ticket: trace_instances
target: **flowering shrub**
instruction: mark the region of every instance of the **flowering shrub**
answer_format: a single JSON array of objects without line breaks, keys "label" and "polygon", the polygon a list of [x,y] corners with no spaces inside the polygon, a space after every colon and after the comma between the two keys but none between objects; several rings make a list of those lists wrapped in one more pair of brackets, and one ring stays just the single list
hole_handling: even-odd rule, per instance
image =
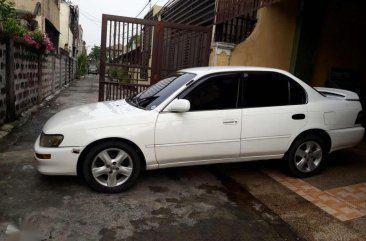
[{"label": "flowering shrub", "polygon": [[47,50],[50,52],[56,51],[55,50],[54,46],[52,42],[47,35],[44,35],[43,44],[44,45],[45,45]]},{"label": "flowering shrub", "polygon": [[[38,30],[32,31],[34,29],[24,26],[17,15],[15,9],[15,4],[10,0],[0,0],[0,38],[6,38],[4,39],[14,38],[18,42],[25,44],[38,50],[42,53],[55,51],[54,45],[47,35]],[[25,20],[29,23],[33,22],[35,16],[31,15],[30,16],[26,16]]]},{"label": "flowering shrub", "polygon": [[47,35],[38,30],[33,32],[27,33],[23,36],[16,36],[15,39],[16,41],[24,43],[31,47],[33,47],[38,50],[42,52],[51,52],[55,51],[54,45]]}]

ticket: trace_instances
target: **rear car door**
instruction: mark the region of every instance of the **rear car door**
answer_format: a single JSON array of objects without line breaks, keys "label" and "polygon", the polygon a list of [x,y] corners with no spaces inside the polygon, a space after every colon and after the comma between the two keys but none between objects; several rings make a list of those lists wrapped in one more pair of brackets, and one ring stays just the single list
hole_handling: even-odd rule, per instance
[{"label": "rear car door", "polygon": [[156,126],[155,145],[157,159],[160,165],[168,164],[179,165],[180,162],[183,165],[189,162],[219,160],[227,158],[239,158],[240,148],[241,116],[241,110],[239,107],[239,89],[241,77],[241,73],[223,73],[204,78],[191,86],[177,97],[189,100],[191,104],[190,112],[182,113],[163,112],[159,115]]},{"label": "rear car door", "polygon": [[241,157],[253,157],[282,155],[286,152],[290,140],[292,136],[297,134],[307,124],[307,96],[305,90],[293,79],[281,73],[266,71],[249,71],[244,74],[243,80],[242,97],[243,97],[241,147]]}]

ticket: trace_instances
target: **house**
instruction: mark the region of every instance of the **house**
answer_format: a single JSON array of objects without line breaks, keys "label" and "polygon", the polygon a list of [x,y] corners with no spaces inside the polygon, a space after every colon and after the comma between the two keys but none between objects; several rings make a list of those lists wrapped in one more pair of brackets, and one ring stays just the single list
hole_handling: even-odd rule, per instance
[{"label": "house", "polygon": [[15,3],[15,7],[18,13],[22,15],[27,15],[35,18],[37,27],[43,32],[46,33],[54,44],[57,49],[58,45],[60,32],[60,18],[59,14],[60,8],[60,0],[11,0]]},{"label": "house", "polygon": [[76,42],[77,40],[77,55],[78,57],[83,53],[85,52],[86,54],[86,48],[85,44],[86,44],[84,40],[83,39],[83,29],[81,25],[79,23],[78,30],[78,36]]},{"label": "house", "polygon": [[81,25],[79,25],[79,10],[78,6],[72,4],[72,2],[68,0],[61,0],[59,16],[60,16],[60,37],[59,46],[65,50],[69,53],[70,57],[77,58],[79,52],[82,47],[83,40],[82,39],[82,35],[83,31]]},{"label": "house", "polygon": [[147,16],[148,19],[158,19],[165,21],[211,27],[213,32],[209,65],[254,66],[273,67],[289,71],[306,82],[314,86],[327,86],[347,89],[359,92],[365,104],[366,74],[364,57],[366,53],[366,17],[363,12],[366,6],[366,1],[348,0],[322,0],[318,1],[304,0],[198,0],[170,0],[154,17],[150,12]]},{"label": "house", "polygon": [[[363,12],[366,6],[365,1],[347,0],[324,0],[320,1],[298,0],[262,1],[263,5],[257,5],[251,8],[247,7],[239,8],[242,12],[233,10],[233,4],[239,2],[234,0],[218,0],[218,17],[220,22],[226,22],[231,20],[233,16],[247,16],[255,11],[256,24],[248,38],[239,43],[228,42],[234,44],[226,52],[227,65],[251,65],[280,68],[291,72],[301,79],[314,86],[326,86],[347,89],[358,92],[365,103],[366,73],[364,56],[366,52],[366,32],[366,18]],[[223,5],[229,1],[231,4]]]}]

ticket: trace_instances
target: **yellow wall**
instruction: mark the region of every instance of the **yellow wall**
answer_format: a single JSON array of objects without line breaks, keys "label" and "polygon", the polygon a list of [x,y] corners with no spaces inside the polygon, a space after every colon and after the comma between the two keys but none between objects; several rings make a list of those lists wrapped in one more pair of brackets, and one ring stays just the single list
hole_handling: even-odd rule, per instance
[{"label": "yellow wall", "polygon": [[282,0],[282,1],[271,6],[263,8],[258,11],[258,22],[253,32],[247,40],[237,45],[233,51],[230,62],[230,65],[235,66],[251,66],[272,67],[286,70],[290,69],[291,60],[296,27],[298,7],[298,0]]},{"label": "yellow wall", "polygon": [[325,11],[324,18],[321,29],[320,40],[314,60],[314,69],[312,77],[312,84],[315,86],[323,86],[328,77],[331,68],[343,68],[358,72],[363,80],[363,82],[366,82],[366,32],[366,19],[364,11],[364,4],[356,1],[339,1],[336,5],[334,1],[328,1]]}]

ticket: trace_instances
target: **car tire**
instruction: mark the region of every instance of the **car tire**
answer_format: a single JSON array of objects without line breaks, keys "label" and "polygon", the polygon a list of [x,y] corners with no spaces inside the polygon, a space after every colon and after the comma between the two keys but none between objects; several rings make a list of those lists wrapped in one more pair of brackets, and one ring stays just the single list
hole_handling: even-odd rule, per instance
[{"label": "car tire", "polygon": [[106,193],[118,193],[126,190],[135,184],[139,176],[141,169],[141,157],[134,147],[125,142],[117,141],[106,141],[95,146],[87,153],[82,166],[82,173],[87,184],[96,191]]},{"label": "car tire", "polygon": [[324,169],[326,165],[327,156],[329,151],[326,144],[324,140],[318,136],[314,135],[307,135],[309,136],[302,137],[296,140],[291,146],[286,156],[290,173],[294,176],[298,178],[304,178],[316,175]]}]

